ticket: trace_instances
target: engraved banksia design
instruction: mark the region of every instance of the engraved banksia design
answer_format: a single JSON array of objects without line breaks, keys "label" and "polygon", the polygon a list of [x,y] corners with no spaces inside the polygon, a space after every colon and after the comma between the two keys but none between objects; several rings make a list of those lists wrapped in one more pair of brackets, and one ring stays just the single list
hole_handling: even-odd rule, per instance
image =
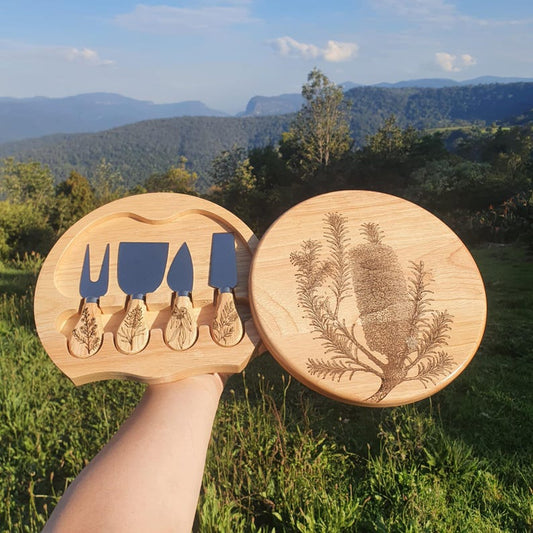
[{"label": "engraved banksia design", "polygon": [[362,233],[368,242],[356,246],[350,253],[354,290],[367,345],[371,349],[388,356],[392,356],[406,343],[410,328],[410,318],[412,314],[413,303],[409,298],[407,287],[407,283],[396,254],[390,246],[382,243],[383,236],[376,223],[363,224]]},{"label": "engraved banksia design", "polygon": [[[410,275],[407,279],[394,249],[383,242],[385,237],[376,223],[362,224],[361,233],[365,241],[351,248],[349,235],[346,227],[347,219],[337,213],[328,213],[324,222],[324,238],[327,244],[326,258],[322,259],[323,245],[317,240],[304,241],[299,250],[290,254],[290,261],[296,267],[297,297],[305,316],[324,349],[325,358],[308,358],[307,369],[309,373],[322,379],[351,380],[356,373],[371,373],[380,379],[380,387],[367,401],[380,402],[399,384],[408,381],[420,381],[425,388],[453,368],[453,360],[442,348],[447,345],[453,317],[448,312],[431,309],[431,292],[428,288],[429,277],[422,262],[411,262]],[[353,294],[365,340],[357,339],[355,322],[350,327],[340,315],[341,303],[349,298]]]}]

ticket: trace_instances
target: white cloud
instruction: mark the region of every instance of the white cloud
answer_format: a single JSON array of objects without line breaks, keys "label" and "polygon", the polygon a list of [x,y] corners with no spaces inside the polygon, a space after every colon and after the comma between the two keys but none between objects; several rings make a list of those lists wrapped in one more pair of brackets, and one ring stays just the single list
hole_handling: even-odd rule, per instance
[{"label": "white cloud", "polygon": [[272,41],[272,45],[281,55],[285,56],[296,55],[308,59],[317,58],[320,54],[320,50],[316,45],[301,43],[290,37],[287,36],[278,38]]},{"label": "white cloud", "polygon": [[76,48],[68,48],[63,51],[64,55],[67,60],[74,62],[79,62],[93,66],[105,66],[114,64],[114,61],[111,60],[101,59],[96,51],[91,49],[85,48],[80,49]]},{"label": "white cloud", "polygon": [[340,62],[349,60],[356,57],[359,48],[356,43],[340,42],[329,40],[325,48],[320,48],[316,45],[305,43],[301,43],[290,37],[286,36],[271,41],[271,44],[276,51],[284,56],[289,56],[300,57],[306,59],[310,59],[321,58],[330,62]]},{"label": "white cloud", "polygon": [[173,34],[185,30],[192,31],[205,30],[211,28],[250,23],[255,21],[249,13],[249,0],[229,0],[219,3],[196,8],[178,7],[166,5],[149,6],[139,3],[132,12],[116,15],[115,23],[130,30],[161,34]]},{"label": "white cloud", "polygon": [[476,64],[475,58],[469,54],[463,54],[459,56],[452,54],[444,52],[437,52],[435,56],[436,63],[446,72],[458,72]]},{"label": "white cloud", "polygon": [[20,41],[6,40],[0,39],[0,59],[26,62],[27,61],[34,61],[47,62],[49,61],[62,62],[66,61],[91,66],[106,66],[115,64],[115,61],[107,59],[102,59],[97,51],[92,49],[49,45],[38,45],[25,43]]},{"label": "white cloud", "polygon": [[356,56],[358,51],[358,45],[355,43],[338,42],[329,40],[327,46],[323,51],[324,59],[331,62],[339,62],[346,61]]},{"label": "white cloud", "polygon": [[472,66],[476,64],[476,59],[472,56],[469,54],[464,54],[460,56],[463,65],[466,67]]}]

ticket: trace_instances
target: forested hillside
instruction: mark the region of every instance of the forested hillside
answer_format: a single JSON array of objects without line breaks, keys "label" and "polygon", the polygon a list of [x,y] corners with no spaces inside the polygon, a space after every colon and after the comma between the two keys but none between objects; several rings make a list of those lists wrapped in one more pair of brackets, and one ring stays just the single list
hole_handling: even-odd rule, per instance
[{"label": "forested hillside", "polygon": [[[438,89],[446,87],[462,87],[471,86],[519,83],[529,83],[533,82],[533,78],[510,78],[491,76],[484,76],[473,79],[460,81],[456,81],[452,79],[430,78],[406,80],[394,83],[388,83],[384,82],[369,86],[364,86],[350,82],[345,82],[340,85],[343,89],[346,92],[354,88],[361,88],[361,91],[355,91],[357,95],[355,99],[359,98],[359,93],[365,93],[365,89],[386,88],[415,88],[419,89],[424,88]],[[251,98],[244,112],[239,115],[244,116],[254,116],[269,115],[296,112],[300,108],[304,101],[300,93],[291,93],[274,96],[255,96]]]},{"label": "forested hillside", "polygon": [[184,117],[146,121],[94,134],[58,135],[0,145],[0,157],[12,156],[22,160],[37,160],[50,167],[57,181],[63,181],[73,169],[90,176],[103,158],[123,175],[127,187],[144,182],[151,174],[164,171],[176,164],[181,156],[186,156],[189,168],[200,176],[197,187],[204,190],[206,186],[212,159],[219,153],[236,145],[247,148],[262,146],[277,142],[291,119],[287,116],[273,117],[228,118],[210,117]]},{"label": "forested hillside", "polygon": [[437,89],[425,88],[409,88],[387,89],[372,87],[358,87],[346,92],[346,98],[352,102],[351,117],[351,128],[357,144],[363,143],[366,135],[373,134],[386,118],[394,114],[401,126],[412,126],[418,129],[436,128],[475,123],[480,124],[490,124],[494,122],[505,122],[533,108],[533,83],[514,83],[451,87]]},{"label": "forested hillside", "polygon": [[[0,157],[12,156],[21,160],[37,160],[49,166],[57,180],[63,181],[72,170],[91,175],[92,171],[104,158],[121,172],[128,186],[144,182],[153,172],[162,172],[176,163],[181,155],[187,158],[189,168],[200,176],[196,188],[204,191],[210,184],[211,161],[222,151],[237,146],[247,149],[278,143],[282,134],[288,127],[293,115],[262,117],[181,117],[172,119],[150,120],[94,134],[58,135],[0,145]],[[526,116],[533,107],[533,83],[512,83],[434,89],[422,88],[396,88],[356,87],[346,92],[345,97],[351,104],[349,119],[354,147],[365,145],[368,136],[374,134],[389,116],[395,115],[398,124],[403,127],[410,125],[418,129],[437,128],[461,125],[504,123],[519,115]]]}]

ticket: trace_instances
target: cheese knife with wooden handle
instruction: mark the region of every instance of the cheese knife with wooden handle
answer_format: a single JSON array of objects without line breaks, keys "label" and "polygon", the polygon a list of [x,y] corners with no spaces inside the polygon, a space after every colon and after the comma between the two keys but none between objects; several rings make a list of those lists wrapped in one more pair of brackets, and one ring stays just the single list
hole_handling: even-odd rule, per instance
[{"label": "cheese knife with wooden handle", "polygon": [[84,358],[94,355],[100,348],[103,338],[103,328],[101,316],[101,311],[98,304],[98,300],[101,296],[105,295],[108,289],[109,273],[109,244],[107,244],[98,279],[95,281],[91,281],[90,268],[90,255],[89,244],[87,244],[84,259],[80,280],[79,289],[80,294],[84,300],[79,320],[75,326],[68,340],[68,345],[69,351],[73,356]]},{"label": "cheese knife with wooden handle", "polygon": [[123,292],[129,296],[126,313],[118,328],[115,339],[115,343],[118,349],[125,353],[131,354],[138,353],[146,347],[149,339],[149,330],[145,320],[146,306],[144,299],[145,295],[155,291],[163,280],[168,254],[168,243],[160,242],[120,242],[118,256],[118,283]]},{"label": "cheese knife with wooden handle", "polygon": [[194,316],[191,297],[193,282],[193,267],[192,260],[189,249],[186,243],[183,243],[174,258],[167,274],[167,282],[169,286],[175,293],[175,295],[172,306],[171,315],[165,330],[165,341],[167,345],[176,350],[185,350],[193,345],[197,338],[198,332],[195,315]]},{"label": "cheese knife with wooden handle", "polygon": [[217,290],[215,298],[215,314],[211,328],[211,336],[217,344],[228,347],[237,345],[244,335],[243,326],[235,304],[233,289],[237,284],[237,272],[235,242],[235,236],[231,233],[216,233],[212,235],[209,281],[209,285]]}]

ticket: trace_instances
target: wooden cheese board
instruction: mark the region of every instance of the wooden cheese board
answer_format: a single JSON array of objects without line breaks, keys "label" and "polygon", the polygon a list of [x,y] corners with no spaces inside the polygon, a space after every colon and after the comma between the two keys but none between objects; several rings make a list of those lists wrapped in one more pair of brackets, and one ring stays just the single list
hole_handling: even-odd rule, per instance
[{"label": "wooden cheese board", "polygon": [[[45,260],[36,286],[35,317],[38,334],[53,362],[77,385],[102,379],[125,378],[155,383],[177,380],[196,374],[214,372],[239,373],[253,356],[266,348],[289,373],[314,390],[342,402],[374,407],[395,406],[423,399],[445,387],[465,369],[479,346],[486,321],[486,300],[482,279],[471,255],[456,235],[440,220],[415,204],[386,194],[366,191],[341,191],[312,198],[296,206],[280,217],[258,242],[252,231],[232,213],[213,203],[188,195],[157,193],[127,197],[103,206],[81,219],[61,237]],[[225,268],[213,273],[213,257],[229,255],[235,266],[235,276]],[[139,318],[139,325],[132,326],[132,319]]]},{"label": "wooden cheese board", "polygon": [[[102,379],[127,378],[150,383],[167,382],[206,372],[240,372],[262,344],[250,314],[247,278],[257,240],[252,231],[235,215],[215,204],[193,196],[169,193],[152,193],[123,198],[95,210],[77,222],[60,238],[45,260],[37,282],[34,307],[37,332],[47,352],[56,365],[77,385]],[[209,283],[211,242],[214,234],[232,234],[237,283],[221,296]],[[182,269],[185,244],[193,273],[192,287],[182,295],[169,286],[171,266],[176,257]],[[239,331],[225,344],[225,332]]]},{"label": "wooden cheese board", "polygon": [[410,202],[382,193],[363,191],[340,191],[312,198],[294,207],[280,217],[263,236],[255,253],[250,272],[250,295],[253,317],[265,346],[283,367],[298,380],[318,392],[340,401],[364,406],[381,407],[401,405],[425,398],[445,387],[463,371],[475,353],[483,336],[486,317],[486,301],[483,283],[475,262],[462,242],[447,226],[430,213]]}]

